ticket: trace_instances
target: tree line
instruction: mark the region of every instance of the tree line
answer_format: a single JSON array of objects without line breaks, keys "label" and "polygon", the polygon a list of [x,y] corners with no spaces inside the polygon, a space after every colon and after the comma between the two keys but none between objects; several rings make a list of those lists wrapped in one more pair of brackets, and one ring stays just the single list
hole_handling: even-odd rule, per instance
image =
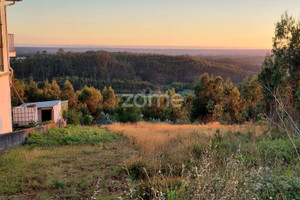
[{"label": "tree line", "polygon": [[[102,91],[93,87],[86,86],[80,90],[75,90],[69,79],[65,81],[62,88],[57,84],[56,80],[49,81],[47,80],[40,84],[31,79],[28,84],[18,79],[14,78],[13,83],[21,97],[26,102],[31,102],[55,100],[68,100],[69,104],[69,110],[65,117],[72,123],[79,123],[86,116],[91,116],[95,121],[102,112],[110,115],[113,120],[124,122],[135,122],[140,120],[155,121],[167,121],[175,123],[188,123],[196,121],[205,122],[219,121],[226,124],[241,123],[248,121],[259,120],[258,116],[261,112],[258,101],[262,98],[261,88],[257,78],[246,79],[239,85],[240,89],[235,85],[229,79],[224,83],[223,79],[219,76],[215,78],[205,72],[195,84],[195,95],[191,94],[181,97],[174,88],[163,92],[160,91],[154,95],[145,93],[138,98],[139,105],[146,101],[145,105],[141,108],[135,105],[129,108],[124,107],[125,97],[117,97],[112,87],[104,87]],[[12,95],[12,106],[20,105],[20,100],[14,95]],[[176,104],[170,104],[171,98],[179,98]]]}]

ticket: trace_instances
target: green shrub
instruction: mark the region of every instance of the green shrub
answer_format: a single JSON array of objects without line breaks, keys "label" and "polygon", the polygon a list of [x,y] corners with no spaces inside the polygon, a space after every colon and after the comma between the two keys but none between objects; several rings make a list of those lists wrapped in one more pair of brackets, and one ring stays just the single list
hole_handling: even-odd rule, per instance
[{"label": "green shrub", "polygon": [[99,145],[99,143],[106,144],[104,143],[111,142],[116,136],[112,134],[105,130],[97,128],[82,127],[76,126],[71,126],[69,125],[65,128],[53,128],[48,131],[44,132],[32,132],[28,138],[27,137],[26,143],[30,145],[47,146],[71,145],[82,145],[86,144]]},{"label": "green shrub", "polygon": [[29,124],[28,128],[36,127],[37,125],[37,123],[33,121],[32,120]]},{"label": "green shrub", "polygon": [[93,121],[93,117],[90,115],[86,115],[83,119],[83,124],[86,125],[91,125]]},{"label": "green shrub", "polygon": [[52,121],[54,120],[49,120],[51,121],[45,121],[40,124],[41,126],[51,124],[55,123]]},{"label": "green shrub", "polygon": [[283,176],[279,176],[272,174],[266,174],[262,176],[260,176],[252,180],[252,184],[251,188],[256,190],[253,193],[261,199],[299,199],[300,197],[300,178],[298,177],[291,177],[291,178]]},{"label": "green shrub", "polygon": [[205,151],[202,145],[198,143],[196,143],[192,145],[191,149],[193,156],[197,157],[195,158],[200,158]]},{"label": "green shrub", "polygon": [[74,110],[68,110],[70,111],[66,111],[63,113],[63,117],[67,120],[68,124],[78,125],[80,124],[80,120],[82,116],[82,113],[80,112],[78,112]]},{"label": "green shrub", "polygon": [[186,83],[180,82],[173,82],[170,87],[170,89],[174,88],[176,92],[183,91],[186,85]]},{"label": "green shrub", "polygon": [[120,107],[116,109],[116,113],[115,113],[117,121],[125,123],[126,122],[136,123],[137,122],[141,120],[141,113],[139,108],[135,106],[126,108]]},{"label": "green shrub", "polygon": [[167,176],[159,175],[153,179],[143,181],[139,184],[135,185],[134,184],[135,188],[133,188],[134,194],[132,195],[133,199],[157,199],[174,200],[195,199],[199,199],[194,197],[188,193],[187,189],[189,189],[187,185],[186,186],[186,182],[178,177],[174,178],[169,177]]},{"label": "green shrub", "polygon": [[[146,162],[142,160],[138,160],[138,161],[132,163],[127,166],[128,170],[130,174],[130,177],[134,180],[142,180],[146,179],[148,171],[147,168],[148,168]],[[146,172],[147,170],[147,174]]]},{"label": "green shrub", "polygon": [[[286,139],[266,140],[262,140],[257,143],[258,150],[259,152],[259,156],[266,162],[264,163],[270,166],[273,165],[277,162],[278,163],[291,164],[295,163],[299,161],[294,148],[291,142],[287,137]],[[295,142],[296,145],[299,153],[300,150],[300,139],[296,139]]]}]

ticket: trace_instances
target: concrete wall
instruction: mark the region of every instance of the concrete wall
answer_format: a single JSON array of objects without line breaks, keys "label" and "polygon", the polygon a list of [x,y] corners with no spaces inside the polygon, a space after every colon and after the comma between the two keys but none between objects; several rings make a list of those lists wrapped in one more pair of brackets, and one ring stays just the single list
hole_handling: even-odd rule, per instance
[{"label": "concrete wall", "polygon": [[[58,124],[50,124],[42,126],[28,129],[26,129],[14,132],[3,134],[0,135],[0,153],[5,151],[6,150],[17,147],[23,144],[30,133],[30,132],[34,131],[39,132],[46,131],[53,127],[57,126],[61,126]],[[64,126],[63,124],[62,126]]]}]

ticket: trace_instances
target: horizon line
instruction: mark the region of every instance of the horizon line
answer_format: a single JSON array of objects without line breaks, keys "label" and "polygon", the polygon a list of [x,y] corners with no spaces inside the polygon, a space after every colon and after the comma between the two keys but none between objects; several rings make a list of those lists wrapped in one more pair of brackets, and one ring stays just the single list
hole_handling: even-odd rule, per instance
[{"label": "horizon line", "polygon": [[63,45],[55,44],[51,45],[47,44],[15,44],[15,47],[20,48],[20,47],[37,48],[118,48],[139,49],[168,49],[172,50],[181,49],[202,50],[270,50],[273,48],[262,48],[256,47],[258,48],[244,47],[228,47],[208,46],[158,46],[144,45],[146,46],[138,45],[87,45]]}]

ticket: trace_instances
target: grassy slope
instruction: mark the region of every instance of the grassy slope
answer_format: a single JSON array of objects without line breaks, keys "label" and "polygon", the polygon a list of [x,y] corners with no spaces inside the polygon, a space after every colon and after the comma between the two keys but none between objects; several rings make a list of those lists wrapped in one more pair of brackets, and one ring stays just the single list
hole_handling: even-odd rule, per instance
[{"label": "grassy slope", "polygon": [[83,199],[94,197],[104,199],[113,199],[122,194],[124,190],[125,176],[121,174],[124,161],[131,155],[136,153],[134,149],[129,146],[128,140],[119,134],[112,142],[106,143],[106,145],[99,145],[95,146],[89,145],[70,146],[48,147],[39,147],[25,146],[18,148],[6,153],[0,157],[0,198],[6,199],[9,197],[13,199]]},{"label": "grassy slope", "polygon": [[[115,199],[120,196],[135,199],[142,197],[146,199],[222,199],[271,199],[300,199],[300,163],[288,138],[281,133],[273,132],[266,134],[262,127],[250,125],[238,126],[222,126],[217,124],[207,125],[185,125],[175,126],[163,124],[117,124],[106,127],[115,132],[122,131],[131,141],[119,134],[114,134],[102,129],[90,127],[79,128],[71,126],[64,129],[53,129],[45,133],[35,134],[28,142],[32,145],[27,145],[8,152],[0,156],[0,199],[89,199],[93,196],[97,199]],[[300,139],[296,139],[296,145],[300,150]],[[114,140],[107,140],[112,136]]]}]

